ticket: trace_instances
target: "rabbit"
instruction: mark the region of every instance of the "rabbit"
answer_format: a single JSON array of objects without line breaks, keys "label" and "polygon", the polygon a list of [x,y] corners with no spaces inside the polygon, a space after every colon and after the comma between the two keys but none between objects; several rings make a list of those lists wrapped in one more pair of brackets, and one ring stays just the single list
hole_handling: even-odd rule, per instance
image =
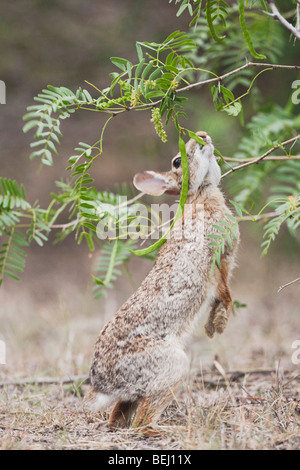
[{"label": "rabbit", "polygon": [[[211,269],[213,247],[208,244],[212,241],[205,235],[219,233],[213,225],[231,213],[218,186],[222,174],[214,154],[214,148],[211,138],[202,130],[196,134],[206,142],[204,146],[192,139],[187,142],[186,147],[189,169],[189,183],[187,199],[182,217],[176,222],[160,252],[153,267],[138,289],[121,307],[111,320],[104,326],[97,339],[89,377],[91,388],[84,401],[96,409],[103,410],[113,404],[108,423],[111,428],[135,427],[148,436],[158,434],[155,424],[183,381],[189,365],[185,346],[200,315],[209,314],[205,329],[209,337],[224,331],[232,305],[232,300],[228,282],[234,266],[239,237],[231,248],[227,245],[221,258],[222,268]],[[163,194],[179,195],[182,187],[182,174],[180,153],[172,159],[172,169],[168,172],[145,171],[134,176],[134,186],[144,193],[156,196]],[[183,225],[182,236],[178,236]]]}]

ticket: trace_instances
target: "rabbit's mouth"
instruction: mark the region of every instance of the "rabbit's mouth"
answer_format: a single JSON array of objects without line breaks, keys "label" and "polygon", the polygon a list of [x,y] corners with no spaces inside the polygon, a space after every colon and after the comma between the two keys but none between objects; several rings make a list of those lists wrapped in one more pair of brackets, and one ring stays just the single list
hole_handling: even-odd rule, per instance
[{"label": "rabbit's mouth", "polygon": [[199,131],[195,134],[198,136],[207,144],[211,144],[212,142],[212,140],[208,134],[204,131]]}]

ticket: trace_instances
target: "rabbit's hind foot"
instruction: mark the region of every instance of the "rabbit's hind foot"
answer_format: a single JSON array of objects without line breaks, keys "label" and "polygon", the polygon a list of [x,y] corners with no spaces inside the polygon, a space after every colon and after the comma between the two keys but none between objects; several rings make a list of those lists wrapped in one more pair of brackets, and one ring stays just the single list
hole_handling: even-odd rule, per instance
[{"label": "rabbit's hind foot", "polygon": [[122,428],[130,427],[130,423],[132,416],[136,410],[139,404],[139,400],[133,401],[126,401],[118,400],[111,411],[108,424],[111,429]]},{"label": "rabbit's hind foot", "polygon": [[157,426],[156,428],[155,424],[165,408],[174,397],[174,391],[170,390],[167,394],[162,397],[161,395],[155,398],[144,397],[140,403],[137,410],[136,414],[132,423],[132,428],[136,428],[136,431],[148,437],[154,437],[161,436],[165,433]]}]

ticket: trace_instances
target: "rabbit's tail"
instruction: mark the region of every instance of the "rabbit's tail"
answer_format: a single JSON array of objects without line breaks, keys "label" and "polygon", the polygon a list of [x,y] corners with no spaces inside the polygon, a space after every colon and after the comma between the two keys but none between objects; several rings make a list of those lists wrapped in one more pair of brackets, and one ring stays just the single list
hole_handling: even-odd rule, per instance
[{"label": "rabbit's tail", "polygon": [[88,392],[85,396],[82,403],[83,407],[85,407],[91,410],[92,411],[100,411],[104,410],[108,407],[113,403],[114,403],[115,399],[112,395],[101,393],[97,391],[92,387],[91,387]]}]

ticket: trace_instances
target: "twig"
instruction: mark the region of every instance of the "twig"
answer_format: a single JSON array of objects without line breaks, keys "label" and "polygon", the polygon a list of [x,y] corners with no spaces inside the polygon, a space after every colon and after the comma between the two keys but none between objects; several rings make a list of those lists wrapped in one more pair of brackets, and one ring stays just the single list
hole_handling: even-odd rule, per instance
[{"label": "twig", "polygon": [[88,383],[88,375],[75,375],[77,376],[55,377],[47,377],[31,378],[27,378],[16,380],[6,381],[0,382],[0,387],[8,386],[13,385],[28,385],[32,384],[36,385],[51,384],[65,384],[72,383],[77,381],[84,382]]},{"label": "twig", "polygon": [[287,386],[289,384],[295,380],[299,379],[300,378],[300,374],[297,374],[297,375],[293,377],[283,384],[283,388]]},{"label": "twig", "polygon": [[232,173],[233,172],[245,167],[249,166],[253,164],[256,164],[263,160],[269,155],[276,150],[297,140],[300,139],[300,134],[295,137],[287,140],[278,145],[274,146],[262,155],[259,157],[250,160],[242,164],[232,168],[232,169],[223,174],[222,177],[223,178]]},{"label": "twig", "polygon": [[267,14],[276,20],[277,20],[287,29],[298,39],[300,40],[300,31],[298,27],[298,21],[299,19],[298,14],[299,2],[297,2],[297,28],[296,28],[283,17],[277,8],[273,0],[267,0],[268,5],[272,12],[272,14],[265,12]]},{"label": "twig", "polygon": [[[231,370],[227,371],[227,377],[229,377],[229,380],[232,381],[236,380],[247,375],[253,375],[257,374],[266,375],[276,372],[276,369],[272,368],[268,369],[257,369]],[[200,370],[202,371],[197,374],[197,376],[201,376],[201,378],[206,377],[209,375],[215,375],[215,372],[212,370]],[[292,372],[294,371],[288,371],[287,369],[286,373]]]},{"label": "twig", "polygon": [[[9,380],[0,382],[0,388],[7,386],[15,385],[20,386],[26,385],[63,384],[67,384],[77,382],[88,384],[89,382],[89,377],[86,375],[77,375],[73,376],[51,377],[26,378],[13,380]],[[272,368],[268,369],[256,369],[234,370],[230,370],[226,373],[221,365],[216,361],[214,361],[214,365],[223,378],[228,385],[229,380],[233,380],[248,374],[270,374],[276,372],[276,369]],[[197,375],[203,377],[208,375],[215,374],[212,370],[202,370]],[[298,374],[287,382],[285,385],[298,378],[300,374]],[[287,373],[292,371],[284,371]]]},{"label": "twig", "polygon": [[231,388],[230,382],[224,369],[220,363],[216,360],[214,361],[214,365],[223,378],[226,384],[228,392],[230,396],[232,403],[233,406],[236,406],[237,404]]},{"label": "twig", "polygon": [[[84,219],[77,219],[65,224],[54,224],[49,226],[49,228],[54,229],[62,229],[62,231],[64,231],[68,228],[76,225],[79,223],[84,221]],[[129,205],[134,203],[137,200],[141,198],[144,194],[145,193],[139,193],[131,199],[127,201],[127,200],[120,204],[116,206],[114,206],[114,211],[115,211],[121,208]]]},{"label": "twig", "polygon": [[[276,161],[295,160],[300,160],[300,155],[284,156],[283,155],[281,156],[266,157],[265,156],[264,161]],[[223,160],[226,162],[233,162],[242,163],[246,162],[253,161],[253,158],[241,158],[227,157],[223,157]]]},{"label": "twig", "polygon": [[242,401],[251,401],[253,403],[258,403],[266,401],[263,398],[251,396],[236,396],[235,398]]},{"label": "twig", "polygon": [[211,79],[204,80],[200,82],[194,83],[178,89],[176,93],[180,92],[185,91],[198,86],[203,85],[210,83],[216,82],[220,82],[232,75],[237,73],[250,67],[265,67],[273,69],[281,69],[300,70],[300,66],[294,65],[290,65],[276,64],[264,63],[248,62],[240,67],[225,74],[218,77],[215,77]]},{"label": "twig", "polygon": [[[8,429],[9,431],[13,431],[24,432],[24,428],[11,427],[10,425],[6,425],[6,426],[1,424],[0,427],[0,429],[4,430]],[[43,431],[39,431],[39,432],[43,432],[44,434],[44,429]]]},{"label": "twig", "polygon": [[300,277],[283,285],[279,287],[278,291],[276,292],[278,293],[283,289],[295,283],[300,281]]},{"label": "twig", "polygon": [[85,219],[78,220],[80,219],[77,219],[65,224],[56,224],[50,225],[50,228],[53,229],[53,228],[57,229],[58,228],[63,230],[61,231],[65,231],[68,228],[77,224],[84,220]]},{"label": "twig", "polygon": [[279,216],[278,212],[272,211],[274,212],[270,212],[263,214],[255,215],[243,216],[238,219],[238,222],[248,221],[252,221],[255,222],[259,220],[269,219],[275,217]]},{"label": "twig", "polygon": [[145,193],[141,192],[139,193],[131,199],[127,201],[127,200],[120,204],[114,207],[114,211],[124,207],[129,206],[129,205],[134,203],[137,200],[144,196],[144,194]]},{"label": "twig", "polygon": [[172,218],[160,225],[156,227],[146,236],[145,235],[145,239],[142,241],[141,246],[145,243],[145,241],[151,237],[154,233],[158,231],[166,225],[170,225],[173,221],[175,217]]},{"label": "twig", "polygon": [[[225,74],[209,79],[203,80],[199,82],[193,83],[175,90],[174,93],[180,93],[200,86],[208,84],[217,82],[221,82],[225,79],[244,70],[248,68],[255,67],[261,68],[265,67],[274,70],[279,69],[296,70],[300,70],[300,65],[293,65],[275,64],[265,63],[247,62],[247,63]],[[161,103],[162,99],[160,99],[155,102],[147,103],[135,106],[129,107],[116,111],[111,112],[112,115],[115,116],[122,113],[130,111],[146,109],[147,108],[156,106]]]}]

